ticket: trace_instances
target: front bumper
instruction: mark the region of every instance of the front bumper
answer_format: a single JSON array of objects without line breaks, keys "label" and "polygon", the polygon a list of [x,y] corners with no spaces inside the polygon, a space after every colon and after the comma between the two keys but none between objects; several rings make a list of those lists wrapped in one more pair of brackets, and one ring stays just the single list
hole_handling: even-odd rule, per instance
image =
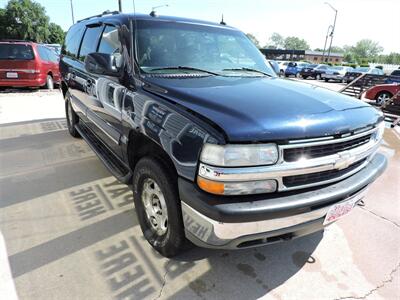
[{"label": "front bumper", "polygon": [[359,200],[363,198],[368,187],[386,168],[387,158],[378,152],[369,163],[359,172],[337,183],[327,186],[267,195],[251,195],[228,197],[211,195],[198,189],[193,183],[179,178],[179,191],[182,204],[182,212],[186,235],[193,243],[203,247],[226,249],[233,249],[257,246],[282,240],[290,239],[323,229],[323,221],[327,211],[333,204],[350,199]]}]

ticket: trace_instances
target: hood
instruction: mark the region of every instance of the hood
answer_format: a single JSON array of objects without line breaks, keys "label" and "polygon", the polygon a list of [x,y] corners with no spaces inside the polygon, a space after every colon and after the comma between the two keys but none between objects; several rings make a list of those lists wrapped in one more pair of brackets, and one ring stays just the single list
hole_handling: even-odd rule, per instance
[{"label": "hood", "polygon": [[216,124],[224,130],[229,142],[261,142],[325,136],[349,132],[376,123],[381,116],[380,112],[361,101],[326,89],[298,82],[276,78],[260,77],[232,77],[210,76],[198,78],[174,78],[152,77],[146,78],[144,88],[150,92],[180,104],[201,115]]}]

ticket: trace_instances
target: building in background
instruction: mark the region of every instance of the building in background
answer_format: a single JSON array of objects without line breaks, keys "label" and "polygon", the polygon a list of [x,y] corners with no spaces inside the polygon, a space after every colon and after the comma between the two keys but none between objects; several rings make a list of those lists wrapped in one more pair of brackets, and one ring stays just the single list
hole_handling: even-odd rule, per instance
[{"label": "building in background", "polygon": [[297,61],[304,60],[305,58],[305,51],[303,50],[293,50],[275,49],[271,49],[264,48],[259,50],[264,54],[267,59],[275,60],[290,61]]},{"label": "building in background", "polygon": [[314,63],[320,63],[327,62],[334,64],[341,64],[343,61],[343,54],[339,53],[332,53],[331,51],[330,56],[328,61],[328,51],[325,52],[325,59],[323,59],[324,56],[322,51],[316,51],[306,50],[305,53],[305,60]]}]

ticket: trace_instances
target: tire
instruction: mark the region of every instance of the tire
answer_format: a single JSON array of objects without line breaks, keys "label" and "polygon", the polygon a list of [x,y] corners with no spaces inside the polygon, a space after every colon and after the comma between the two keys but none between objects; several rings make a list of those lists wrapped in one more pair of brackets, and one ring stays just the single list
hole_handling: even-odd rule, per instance
[{"label": "tire", "polygon": [[[139,223],[144,236],[150,245],[158,252],[165,257],[172,257],[177,255],[186,249],[185,246],[189,244],[185,236],[179,197],[177,187],[177,176],[160,159],[148,157],[144,157],[136,165],[133,176],[133,190],[135,207]],[[147,207],[147,211],[145,208],[145,202]]]},{"label": "tire", "polygon": [[327,82],[330,80],[326,78],[325,77],[324,81]]},{"label": "tire", "polygon": [[290,76],[287,74],[285,74],[285,77],[288,78]]},{"label": "tire", "polygon": [[315,78],[317,79],[315,80],[321,80],[321,75],[319,74],[317,74]]},{"label": "tire", "polygon": [[307,79],[307,76],[303,75],[302,76],[301,75],[302,79]]},{"label": "tire", "polygon": [[380,106],[394,96],[389,92],[385,91],[382,91],[378,93],[375,98],[376,104]]},{"label": "tire", "polygon": [[65,107],[67,123],[68,130],[71,136],[73,136],[75,138],[79,138],[80,136],[79,132],[76,130],[75,125],[77,125],[79,121],[79,118],[73,109],[70,100],[70,96],[68,91],[65,96]]},{"label": "tire", "polygon": [[300,73],[296,73],[295,76],[296,78],[300,78],[301,77]]},{"label": "tire", "polygon": [[52,90],[54,89],[54,84],[53,77],[51,75],[47,75],[46,80],[45,89]]}]

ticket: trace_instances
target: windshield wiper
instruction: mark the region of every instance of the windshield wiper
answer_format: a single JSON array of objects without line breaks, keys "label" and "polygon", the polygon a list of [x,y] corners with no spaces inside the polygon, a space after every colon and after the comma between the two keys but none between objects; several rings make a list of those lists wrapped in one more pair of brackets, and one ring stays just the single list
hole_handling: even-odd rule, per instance
[{"label": "windshield wiper", "polygon": [[210,71],[197,68],[186,66],[172,66],[170,67],[163,67],[151,69],[150,71],[170,70],[182,70],[197,71],[207,73],[213,75],[221,75],[217,73],[215,73]]},{"label": "windshield wiper", "polygon": [[223,69],[223,71],[249,71],[259,73],[267,76],[272,77],[272,75],[259,70],[250,68],[243,67],[241,68],[231,68]]}]

